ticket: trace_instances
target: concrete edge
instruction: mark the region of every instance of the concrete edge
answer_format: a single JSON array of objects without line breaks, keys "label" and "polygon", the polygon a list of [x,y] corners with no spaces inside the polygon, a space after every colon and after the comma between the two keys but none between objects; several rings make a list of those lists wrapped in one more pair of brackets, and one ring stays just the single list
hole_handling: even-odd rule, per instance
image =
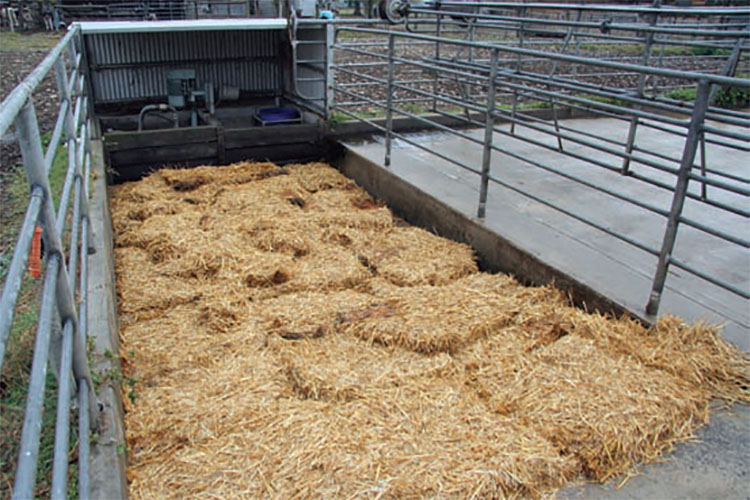
[{"label": "concrete edge", "polygon": [[522,282],[538,285],[553,284],[568,294],[573,303],[586,310],[620,315],[627,314],[649,325],[651,321],[547,263],[539,257],[526,251],[484,226],[481,220],[469,217],[377,164],[345,147],[332,162],[343,174],[352,179],[372,195],[383,200],[400,217],[417,226],[430,230],[439,235],[470,245],[476,252],[480,268],[495,272],[510,273]]},{"label": "concrete edge", "polygon": [[109,207],[102,141],[92,140],[90,216],[96,250],[88,259],[89,265],[87,289],[88,299],[88,332],[94,343],[94,352],[90,353],[91,372],[99,374],[104,378],[97,395],[99,404],[102,409],[98,423],[98,438],[92,442],[91,455],[91,499],[119,500],[127,498],[127,462],[122,392],[118,376],[111,376],[122,372],[119,354],[119,332],[117,318],[113,252],[113,238]]}]

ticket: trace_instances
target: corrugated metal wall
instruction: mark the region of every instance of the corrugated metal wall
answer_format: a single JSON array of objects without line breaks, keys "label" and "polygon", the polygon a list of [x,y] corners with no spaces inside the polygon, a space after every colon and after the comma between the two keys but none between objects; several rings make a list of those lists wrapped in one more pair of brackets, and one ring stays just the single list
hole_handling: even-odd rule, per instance
[{"label": "corrugated metal wall", "polygon": [[182,32],[98,34],[86,35],[87,52],[96,103],[122,102],[166,97],[166,71],[170,69],[195,69],[198,84],[202,86],[211,81],[216,89],[223,85],[235,86],[245,91],[262,93],[269,92],[280,92],[283,86],[281,51],[281,38],[285,33],[279,30],[238,30],[234,31],[200,31]]}]

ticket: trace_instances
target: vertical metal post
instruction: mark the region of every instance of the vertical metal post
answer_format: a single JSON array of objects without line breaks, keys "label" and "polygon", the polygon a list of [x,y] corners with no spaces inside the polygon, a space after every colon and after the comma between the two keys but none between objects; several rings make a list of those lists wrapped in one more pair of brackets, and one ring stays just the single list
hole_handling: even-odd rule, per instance
[{"label": "vertical metal post", "polygon": [[[555,105],[556,103],[555,99],[551,97],[549,100],[553,115],[554,125],[557,136],[558,147],[558,151],[563,152],[563,143],[560,134],[558,115],[557,109]],[[574,29],[571,25],[568,29],[560,51],[561,54],[566,53],[567,49],[572,38],[573,38]],[[557,70],[559,61],[555,60],[553,63],[549,74],[550,80],[553,78]],[[578,11],[576,21],[579,21],[581,16],[581,10]],[[548,90],[551,90],[550,85],[547,85]]]},{"label": "vertical metal post", "polygon": [[481,179],[479,203],[477,215],[480,218],[484,218],[486,213],[486,205],[491,158],[494,126],[495,122],[496,82],[498,70],[498,49],[492,49],[490,63],[490,73],[485,121],[485,128],[484,145],[482,162]]},{"label": "vertical metal post", "polygon": [[[516,126],[516,118],[518,102],[518,93],[516,89],[514,89],[512,99],[512,108],[511,112],[512,118],[510,126],[510,133],[514,135]],[[519,41],[519,48],[523,48],[524,44],[525,33],[524,22],[520,20],[518,33]],[[522,65],[522,55],[518,53],[515,70],[517,73],[521,71]],[[519,17],[525,17],[526,7],[522,7],[519,12]]]},{"label": "vertical metal post", "polygon": [[331,118],[331,111],[334,104],[334,86],[335,82],[334,65],[334,48],[336,33],[334,24],[329,21],[326,25],[326,43],[325,47],[326,53],[326,72],[325,76],[326,80],[325,105],[325,119],[328,120]]},{"label": "vertical metal post", "polygon": [[389,34],[388,43],[388,56],[387,79],[387,84],[386,97],[387,101],[386,108],[386,133],[385,142],[386,140],[385,167],[390,166],[391,161],[392,139],[392,126],[393,104],[394,50],[395,52],[395,37],[393,34]]},{"label": "vertical metal post", "polygon": [[[702,132],[700,135],[700,141],[701,175],[705,178],[707,174],[706,171],[706,148],[705,133]],[[701,197],[703,200],[707,200],[707,186],[705,180],[701,184]],[[709,104],[710,106],[711,96],[709,93]]]},{"label": "vertical metal post", "polygon": [[67,321],[63,329],[62,354],[60,364],[60,384],[58,390],[55,431],[54,453],[53,458],[53,472],[51,498],[55,500],[65,500],[67,496],[68,456],[70,421],[70,401],[72,382],[70,376],[72,364],[72,349],[74,330],[72,321]]},{"label": "vertical metal post", "polygon": [[[735,74],[742,48],[743,38],[738,38],[738,39],[723,68],[721,74],[725,76],[732,76]],[[712,85],[712,86],[709,98],[709,104],[713,103],[720,87],[719,85]]]},{"label": "vertical metal post", "polygon": [[73,121],[73,103],[69,91],[69,82],[64,61],[61,56],[55,63],[55,73],[58,92],[62,101],[67,101],[68,105],[67,107],[64,125],[64,130],[66,134],[66,140],[74,139],[75,129]]},{"label": "vertical metal post", "polygon": [[684,204],[689,182],[689,174],[692,168],[700,138],[706,112],[708,108],[709,101],[710,83],[705,79],[701,79],[698,85],[697,94],[678,172],[671,209],[669,215],[650,296],[646,309],[647,315],[656,315],[658,310],[678,230],[680,218]]},{"label": "vertical metal post", "polygon": [[[476,18],[473,18],[469,24],[469,31],[468,33],[469,41],[473,43],[475,39],[475,32]],[[474,47],[470,45],[469,49],[468,60],[470,63],[474,61]]]},{"label": "vertical metal post", "polygon": [[[620,172],[624,175],[629,175],[630,159],[630,155],[634,148],[637,129],[639,124],[639,120],[637,116],[632,116],[626,146],[626,152],[628,156],[624,157]],[[649,31],[644,36],[644,52],[642,66],[648,66],[650,60],[653,44],[654,33]],[[646,82],[647,74],[640,74],[637,86],[637,97],[643,98]],[[654,27],[658,21],[658,13],[650,14],[649,26]],[[656,9],[660,8],[661,4],[661,0],[654,0],[652,7]],[[636,110],[640,109],[640,106],[635,106]]]},{"label": "vertical metal post", "polygon": [[[436,38],[440,39],[442,30],[442,15],[438,13],[436,21]],[[434,74],[433,87],[433,95],[437,96],[439,88],[439,75],[437,69]],[[441,56],[441,51],[440,42],[436,40],[435,45],[435,60],[438,64]],[[432,102],[432,111],[436,113],[439,100],[435,97]],[[439,9],[439,2],[438,7]]]}]

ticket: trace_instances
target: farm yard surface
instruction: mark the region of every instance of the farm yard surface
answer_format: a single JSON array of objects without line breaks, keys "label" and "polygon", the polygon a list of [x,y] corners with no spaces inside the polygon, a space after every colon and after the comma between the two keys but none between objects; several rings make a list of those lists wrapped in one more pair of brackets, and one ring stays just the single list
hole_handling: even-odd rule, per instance
[{"label": "farm yard surface", "polygon": [[128,392],[126,421],[130,492],[133,498],[540,498],[577,479],[602,480],[631,473],[637,464],[653,461],[707,422],[712,400],[750,402],[750,357],[722,340],[715,329],[666,317],[649,330],[632,320],[589,313],[571,306],[562,293],[550,287],[525,287],[509,276],[479,272],[471,249],[406,224],[329,165],[315,164],[280,167],[267,163],[241,163],[231,166],[159,171],[140,181],[110,187],[124,375]]}]

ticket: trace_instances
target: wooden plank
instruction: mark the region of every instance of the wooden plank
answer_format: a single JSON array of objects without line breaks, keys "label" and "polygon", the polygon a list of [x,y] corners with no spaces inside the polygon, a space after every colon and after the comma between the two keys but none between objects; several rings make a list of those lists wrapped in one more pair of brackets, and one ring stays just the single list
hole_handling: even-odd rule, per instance
[{"label": "wooden plank", "polygon": [[217,151],[217,146],[215,140],[215,133],[212,129],[213,138],[214,142],[210,143],[183,144],[171,146],[153,147],[142,148],[134,150],[114,151],[109,152],[111,164],[115,167],[148,163],[158,164],[162,163],[186,161],[196,158],[209,158],[216,159]]},{"label": "wooden plank", "polygon": [[308,143],[301,144],[295,144],[228,149],[226,152],[226,162],[231,163],[244,160],[282,162],[286,163],[300,161],[317,161],[325,158],[325,150],[317,145],[312,145]]},{"label": "wooden plank", "polygon": [[[108,184],[114,184],[131,181],[138,180],[154,171],[164,168],[166,164],[150,163],[143,163],[136,165],[131,165],[116,167],[108,170]],[[174,167],[191,167],[215,164],[215,158],[196,158],[182,162],[170,162],[167,166]]]},{"label": "wooden plank", "polygon": [[104,142],[106,147],[110,152],[167,146],[216,141],[216,130],[214,126],[201,126],[199,127],[190,127],[175,129],[164,129],[136,132],[110,132],[104,135]]},{"label": "wooden plank", "polygon": [[225,147],[227,150],[257,146],[267,146],[300,143],[313,143],[319,141],[321,137],[321,132],[319,127],[315,125],[289,125],[285,126],[259,127],[239,129],[225,129]]}]

